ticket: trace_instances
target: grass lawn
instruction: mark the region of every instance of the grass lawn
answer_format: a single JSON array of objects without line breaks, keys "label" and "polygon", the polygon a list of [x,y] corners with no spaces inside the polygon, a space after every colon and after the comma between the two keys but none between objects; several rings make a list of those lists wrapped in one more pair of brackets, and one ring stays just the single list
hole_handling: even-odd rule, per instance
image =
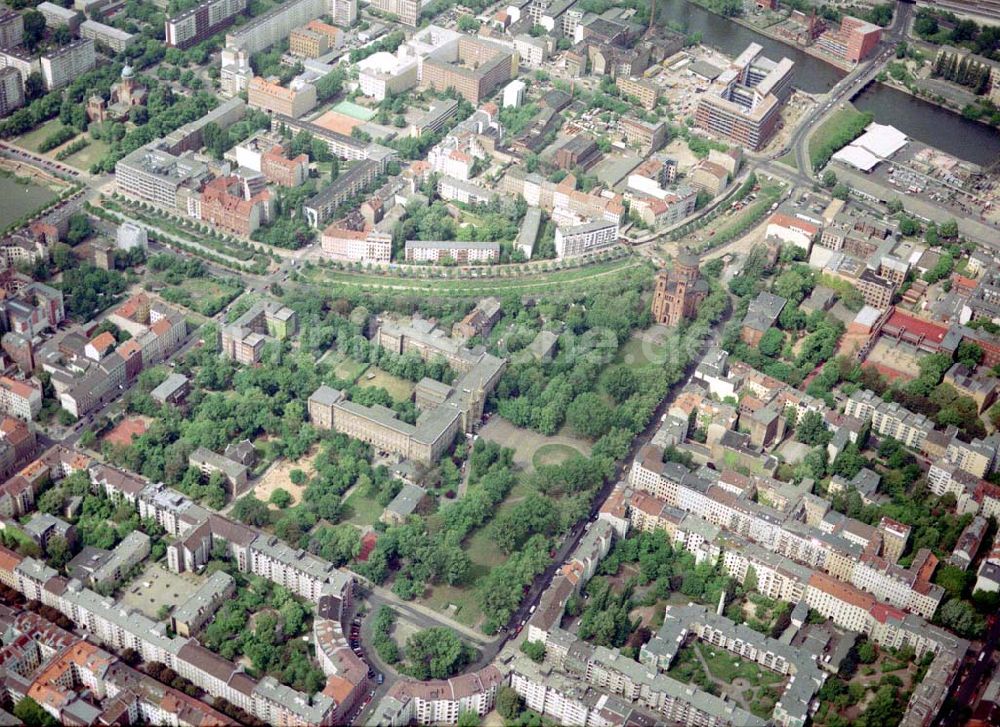
[{"label": "grass lawn", "polygon": [[648,262],[635,257],[628,257],[620,260],[570,269],[534,274],[474,279],[453,278],[440,278],[426,279],[396,276],[383,272],[378,274],[349,272],[316,268],[308,274],[312,282],[323,285],[331,291],[344,288],[372,290],[413,291],[437,295],[472,296],[494,295],[499,291],[550,292],[557,286],[581,286],[592,292],[605,285],[615,286],[622,277],[648,269]]},{"label": "grass lawn", "polygon": [[544,465],[550,465],[559,464],[579,453],[576,449],[567,445],[559,443],[551,443],[539,447],[534,454],[532,460],[532,464],[536,469]]},{"label": "grass lawn", "polygon": [[696,646],[700,651],[712,675],[723,682],[732,683],[734,679],[741,678],[746,680],[754,687],[775,684],[783,681],[783,677],[779,674],[766,669],[755,663],[741,659],[727,650],[700,643]]},{"label": "grass lawn", "polygon": [[775,160],[793,169],[798,170],[798,167],[796,155],[793,150]]},{"label": "grass lawn", "polygon": [[162,297],[169,302],[182,306],[204,315],[213,316],[244,291],[241,285],[231,283],[227,280],[221,280],[209,277],[193,278],[188,278],[176,285],[166,283],[161,275],[152,275],[151,280],[156,284],[164,286],[161,292]]},{"label": "grass lawn", "polygon": [[368,364],[362,363],[350,358],[344,358],[335,368],[333,373],[339,379],[354,381],[367,369]]},{"label": "grass lawn", "polygon": [[384,509],[379,503],[357,491],[354,491],[344,503],[342,522],[346,522],[363,529],[377,522]]},{"label": "grass lawn", "polygon": [[[478,605],[474,584],[458,587],[441,584],[432,587],[426,596],[418,600],[424,605],[451,617],[466,626],[475,627],[482,618],[482,613]],[[478,569],[474,565],[473,574]],[[454,610],[448,607],[454,605]]]},{"label": "grass lawn", "polygon": [[412,397],[415,386],[412,382],[395,376],[375,367],[366,369],[356,381],[359,386],[366,387],[384,387],[396,401],[407,401]]},{"label": "grass lawn", "polygon": [[852,106],[836,110],[819,128],[814,131],[809,141],[808,149],[810,161],[815,171],[825,163],[830,156],[862,133],[864,128],[870,120],[871,116],[858,111]]},{"label": "grass lawn", "polygon": [[63,126],[58,117],[57,117],[46,122],[40,126],[20,136],[14,138],[11,143],[34,152],[39,152],[39,147],[42,142]]},{"label": "grass lawn", "polygon": [[80,151],[66,158],[64,162],[82,171],[87,171],[91,166],[105,155],[109,149],[109,145],[102,140],[95,140],[91,139],[89,145]]},{"label": "grass lawn", "polygon": [[667,341],[660,337],[654,327],[645,331],[639,331],[629,338],[619,349],[611,365],[624,365],[630,368],[638,368],[651,363],[662,364],[666,359]]}]

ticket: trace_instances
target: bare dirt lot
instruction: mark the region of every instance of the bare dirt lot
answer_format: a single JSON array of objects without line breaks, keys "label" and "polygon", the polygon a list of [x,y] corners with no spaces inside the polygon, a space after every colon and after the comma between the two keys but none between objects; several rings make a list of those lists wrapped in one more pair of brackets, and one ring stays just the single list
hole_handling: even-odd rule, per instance
[{"label": "bare dirt lot", "polygon": [[[277,489],[285,489],[292,497],[292,505],[296,505],[301,501],[304,490],[304,486],[292,484],[290,477],[291,470],[301,469],[308,478],[315,472],[315,460],[318,454],[318,448],[313,448],[306,456],[299,460],[294,462],[284,459],[278,460],[269,467],[253,490],[253,494],[258,499],[268,503],[271,494]],[[272,505],[271,509],[278,509]]]}]

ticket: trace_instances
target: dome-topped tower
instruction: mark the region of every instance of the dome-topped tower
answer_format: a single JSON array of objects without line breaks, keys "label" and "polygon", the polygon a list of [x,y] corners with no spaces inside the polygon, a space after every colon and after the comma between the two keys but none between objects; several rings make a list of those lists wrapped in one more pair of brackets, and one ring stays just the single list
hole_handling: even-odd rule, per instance
[{"label": "dome-topped tower", "polygon": [[133,78],[134,74],[134,70],[131,66],[126,64],[123,68],[121,72],[121,78],[124,80]]}]

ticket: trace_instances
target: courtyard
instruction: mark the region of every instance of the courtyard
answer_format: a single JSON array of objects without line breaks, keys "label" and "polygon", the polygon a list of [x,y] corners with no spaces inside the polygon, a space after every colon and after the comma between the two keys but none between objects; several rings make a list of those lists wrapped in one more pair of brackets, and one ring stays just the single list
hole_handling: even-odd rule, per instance
[{"label": "courtyard", "polygon": [[149,563],[141,574],[132,581],[123,593],[122,602],[127,606],[138,610],[151,619],[158,620],[160,611],[164,606],[172,610],[189,599],[191,595],[201,584],[202,578],[192,573],[178,573],[171,572],[163,562]]}]

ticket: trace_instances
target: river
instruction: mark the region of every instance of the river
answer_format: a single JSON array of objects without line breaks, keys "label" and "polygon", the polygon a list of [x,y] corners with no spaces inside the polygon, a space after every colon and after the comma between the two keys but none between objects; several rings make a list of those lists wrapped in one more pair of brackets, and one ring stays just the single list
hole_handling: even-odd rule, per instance
[{"label": "river", "polygon": [[957,157],[981,165],[987,165],[1000,159],[1000,131],[981,123],[968,120],[951,111],[893,88],[877,83],[868,87],[854,102],[855,107],[862,111],[872,112],[878,122],[896,127],[912,138]]},{"label": "river", "polygon": [[[894,126],[911,138],[939,149],[962,159],[983,165],[991,163],[1000,157],[1000,132],[983,124],[965,119],[959,114],[880,84],[872,84],[853,102],[860,110],[872,112],[877,122]],[[734,57],[754,41],[764,48],[766,56],[775,60],[786,57],[796,62],[793,85],[808,93],[822,93],[827,91],[845,75],[844,71],[794,47],[759,33],[722,16],[710,12],[688,0],[660,0],[662,7],[658,14],[661,20],[683,27],[688,34],[700,33],[703,43]]]}]

